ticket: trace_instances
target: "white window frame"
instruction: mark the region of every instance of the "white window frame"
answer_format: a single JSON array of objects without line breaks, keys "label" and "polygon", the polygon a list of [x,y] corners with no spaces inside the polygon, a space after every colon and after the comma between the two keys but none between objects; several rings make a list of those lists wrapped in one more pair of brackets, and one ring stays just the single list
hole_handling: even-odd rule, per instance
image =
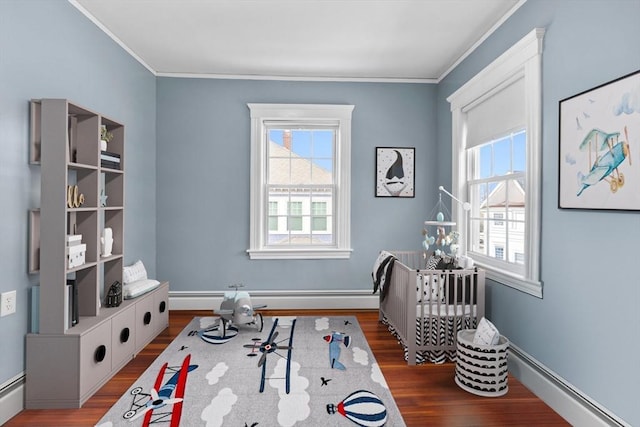
[{"label": "white window frame", "polygon": [[[250,208],[250,245],[247,251],[251,259],[349,259],[352,251],[350,239],[350,210],[351,120],[354,105],[302,104],[269,104],[249,103],[251,122],[251,151]],[[338,127],[335,152],[335,169],[336,183],[334,199],[334,245],[321,247],[307,246],[278,248],[266,245],[265,238],[268,225],[268,195],[266,190],[267,174],[267,147],[265,141],[266,123],[278,120],[335,123]]]},{"label": "white window frame", "polygon": [[[488,94],[520,78],[524,78],[526,127],[527,143],[526,149],[525,204],[526,218],[525,231],[526,253],[524,270],[520,267],[510,269],[503,264],[497,265],[488,260],[475,260],[478,265],[486,270],[487,277],[495,281],[538,297],[542,299],[542,285],[540,277],[541,189],[542,178],[541,171],[541,105],[542,77],[541,64],[544,30],[537,27],[446,99],[451,104],[452,118],[452,186],[454,193],[462,196],[464,200],[468,200],[466,183],[470,173],[467,163],[466,134],[466,109],[482,100]],[[461,231],[460,246],[466,255],[469,245],[467,239],[469,227],[467,213],[455,203],[452,207],[453,216],[461,226]]]}]

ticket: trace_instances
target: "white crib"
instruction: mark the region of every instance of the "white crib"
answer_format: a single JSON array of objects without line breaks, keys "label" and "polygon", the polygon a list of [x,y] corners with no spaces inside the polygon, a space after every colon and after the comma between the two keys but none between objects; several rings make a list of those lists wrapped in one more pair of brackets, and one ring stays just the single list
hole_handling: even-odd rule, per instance
[{"label": "white crib", "polygon": [[456,360],[456,337],[459,330],[476,328],[485,311],[485,273],[482,269],[460,270],[426,270],[426,257],[423,252],[403,251],[391,251],[396,258],[392,270],[390,279],[384,286],[389,288],[383,290],[380,294],[379,318],[398,339],[405,349],[405,358],[410,366],[425,362],[442,363]]}]

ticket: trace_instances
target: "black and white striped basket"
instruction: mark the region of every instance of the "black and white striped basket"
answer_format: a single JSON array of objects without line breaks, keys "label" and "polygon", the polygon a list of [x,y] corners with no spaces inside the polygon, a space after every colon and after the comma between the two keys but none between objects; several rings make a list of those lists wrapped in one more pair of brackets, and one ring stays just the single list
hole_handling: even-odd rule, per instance
[{"label": "black and white striped basket", "polygon": [[491,397],[497,397],[506,394],[508,390],[508,362],[507,364],[509,342],[507,338],[501,335],[497,345],[481,345],[472,343],[476,329],[467,329],[457,332],[455,382],[464,390],[480,396]]}]

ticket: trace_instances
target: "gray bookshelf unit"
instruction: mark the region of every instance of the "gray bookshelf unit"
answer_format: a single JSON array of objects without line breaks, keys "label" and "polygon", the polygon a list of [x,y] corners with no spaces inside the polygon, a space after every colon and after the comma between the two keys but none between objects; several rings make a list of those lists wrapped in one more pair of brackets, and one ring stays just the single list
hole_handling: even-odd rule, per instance
[{"label": "gray bookshelf unit", "polygon": [[[26,340],[26,409],[60,408],[78,408],[158,334],[168,326],[168,282],[150,292],[132,300],[125,300],[117,307],[105,307],[105,297],[112,283],[122,280],[124,256],[124,125],[63,99],[31,100],[30,163],[40,165],[41,173],[40,207],[29,212],[29,273],[40,275],[37,332],[28,334]],[[84,263],[69,268],[67,257],[67,235],[82,235],[81,243],[86,245]],[[108,151],[120,157],[120,168],[103,167],[101,163],[100,130],[103,125],[114,136],[108,144]],[[113,248],[109,256],[101,256],[101,237],[106,226],[112,229]],[[75,298],[70,292],[66,281],[74,281],[77,290]],[[73,299],[77,305],[77,316],[73,316]],[[75,203],[69,203],[69,186]],[[103,207],[101,193],[108,197]]]}]

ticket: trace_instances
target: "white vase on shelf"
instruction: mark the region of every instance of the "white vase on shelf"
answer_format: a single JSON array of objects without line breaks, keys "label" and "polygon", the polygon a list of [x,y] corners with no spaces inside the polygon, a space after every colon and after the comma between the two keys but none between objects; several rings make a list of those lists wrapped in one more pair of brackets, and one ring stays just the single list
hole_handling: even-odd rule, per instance
[{"label": "white vase on shelf", "polygon": [[112,255],[113,240],[112,228],[105,228],[103,232],[103,236],[101,239],[101,251],[103,257],[107,257]]},{"label": "white vase on shelf", "polygon": [[100,143],[100,147],[101,151],[106,151],[107,149],[107,141],[103,140],[101,140]]}]

